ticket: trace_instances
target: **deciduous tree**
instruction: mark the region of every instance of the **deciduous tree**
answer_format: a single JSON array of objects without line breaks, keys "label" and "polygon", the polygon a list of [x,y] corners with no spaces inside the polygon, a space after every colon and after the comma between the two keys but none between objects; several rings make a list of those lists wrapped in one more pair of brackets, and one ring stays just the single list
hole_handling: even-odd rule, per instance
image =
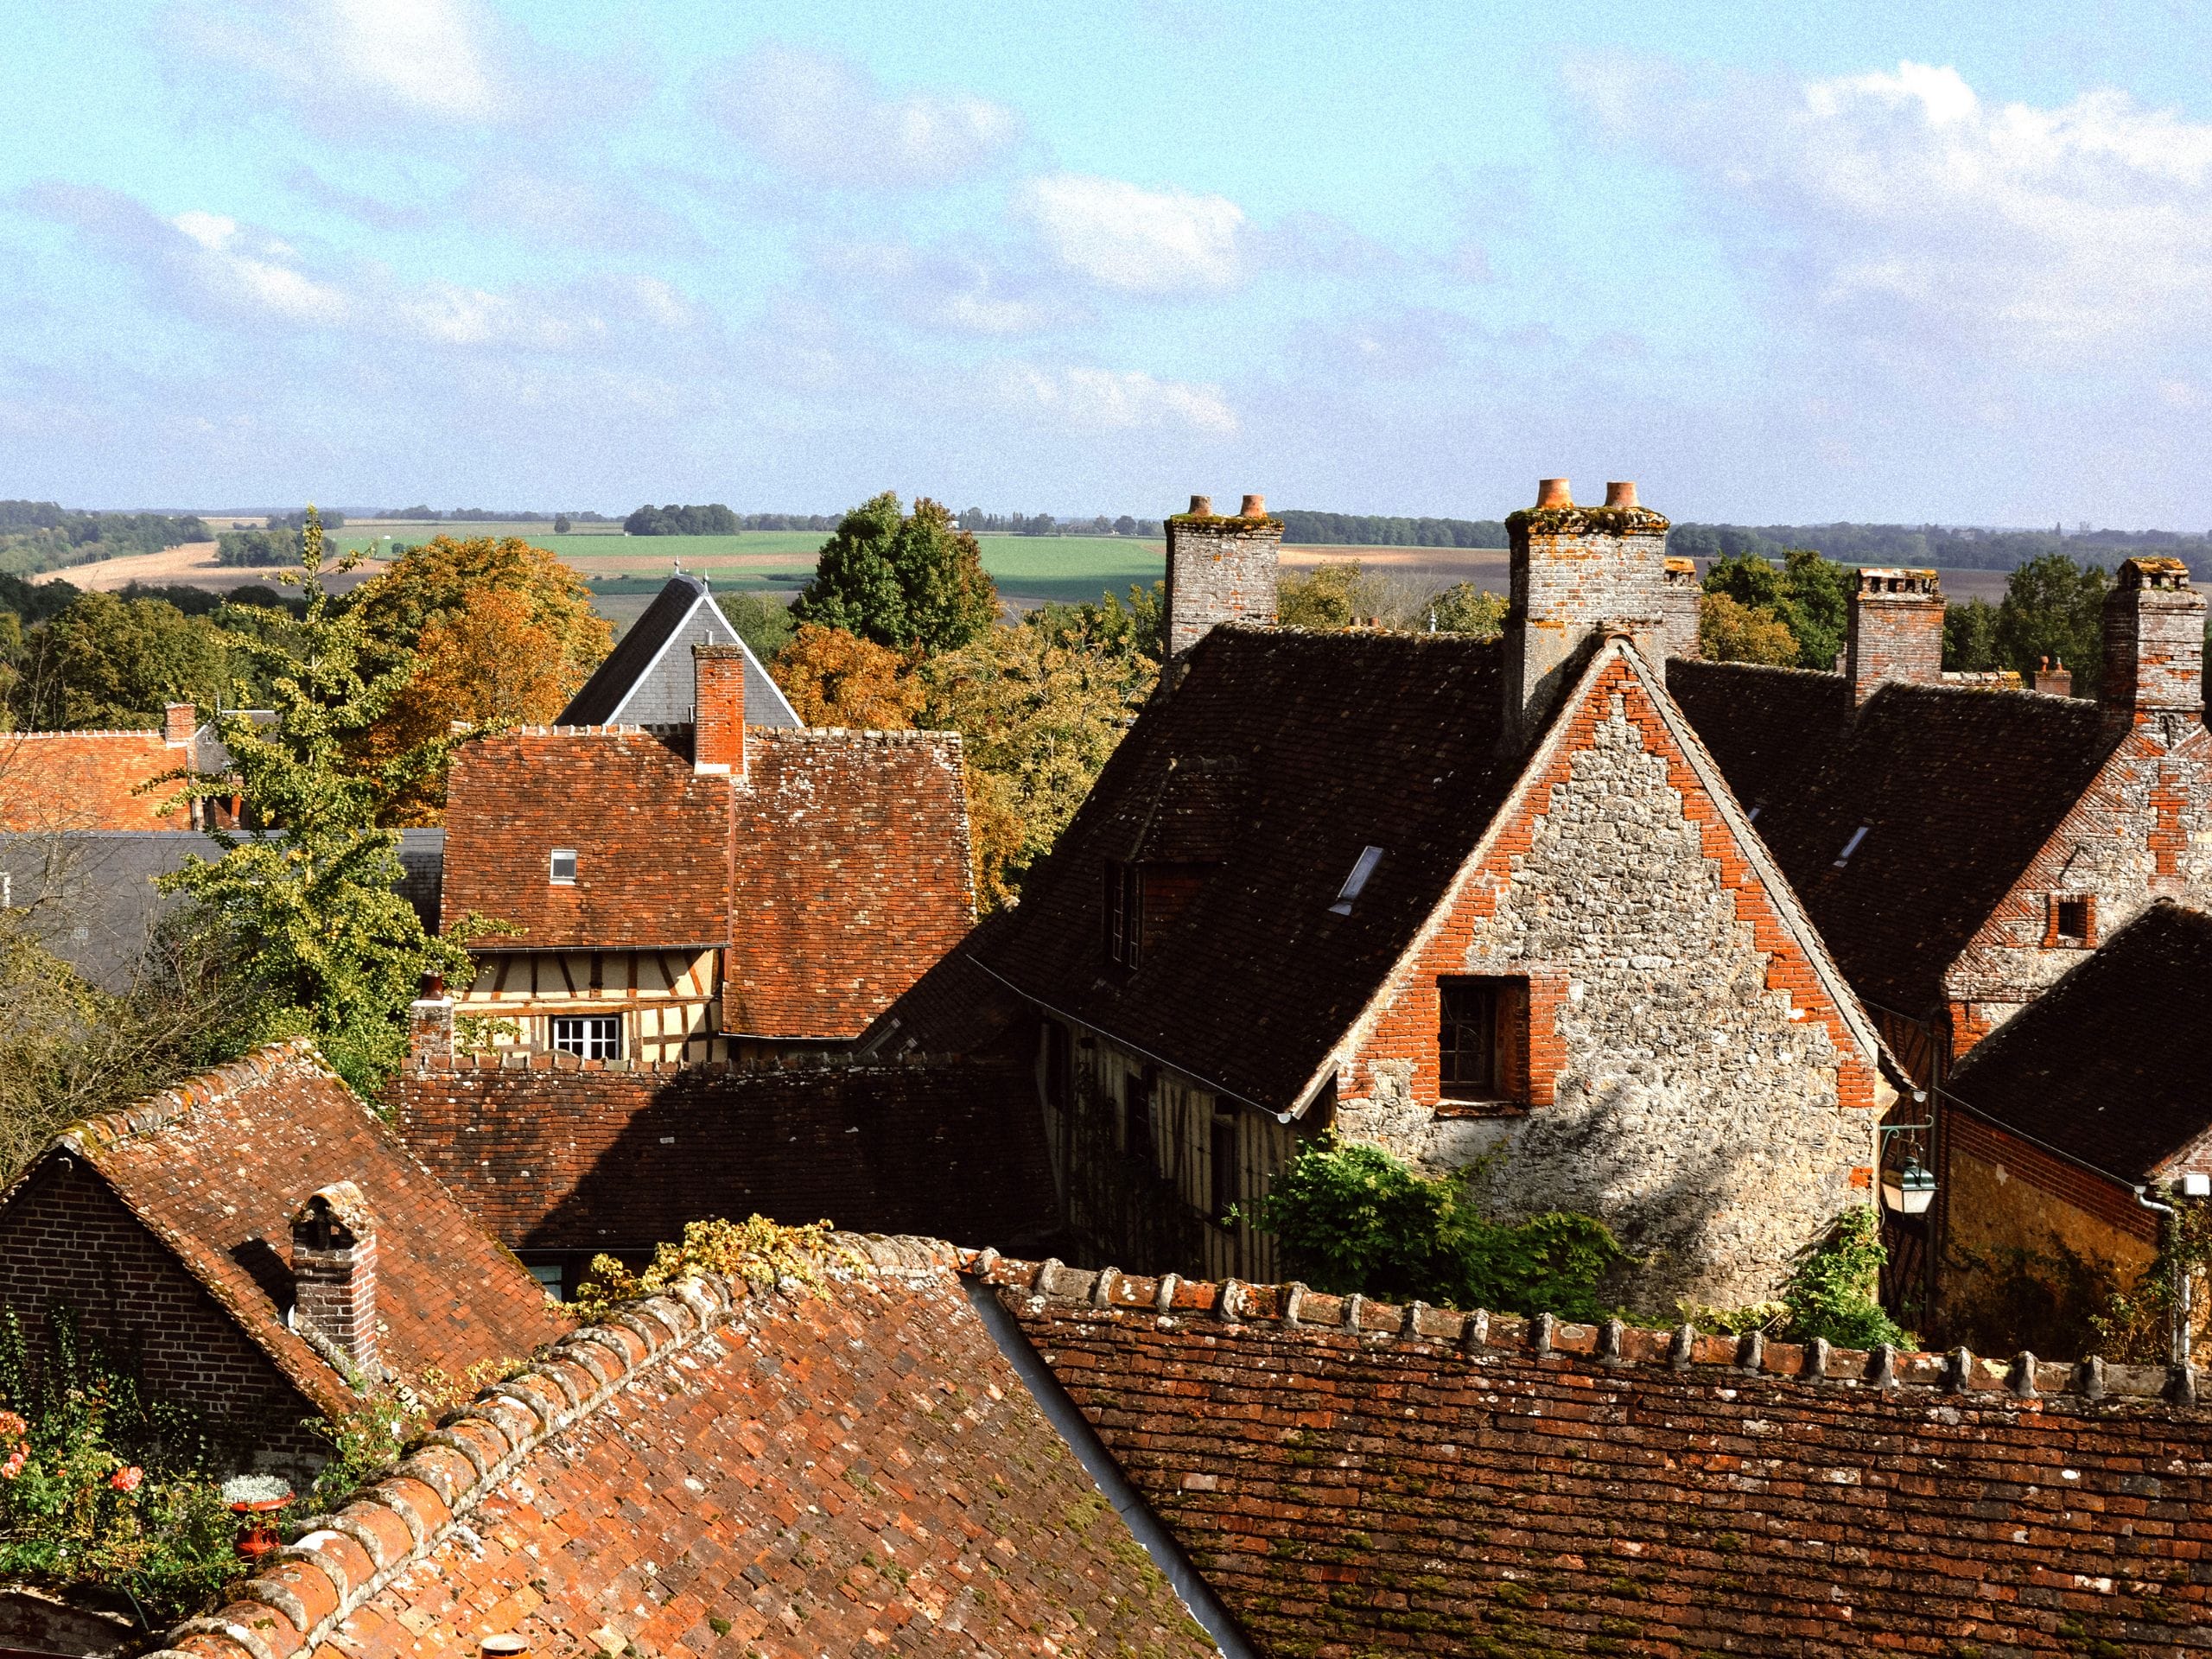
[{"label": "deciduous tree", "polygon": [[1801,645],[1788,625],[1766,607],[1745,605],[1724,591],[1701,594],[1699,618],[1699,647],[1702,657],[1712,661],[1750,663],[1786,666],[1798,663]]},{"label": "deciduous tree", "polygon": [[819,554],[814,578],[791,607],[797,620],[841,629],[882,645],[934,652],[957,650],[981,637],[996,620],[1000,607],[995,588],[982,566],[979,545],[944,506],[925,498],[916,500],[912,515],[903,515],[897,495],[886,492],[848,513]]}]

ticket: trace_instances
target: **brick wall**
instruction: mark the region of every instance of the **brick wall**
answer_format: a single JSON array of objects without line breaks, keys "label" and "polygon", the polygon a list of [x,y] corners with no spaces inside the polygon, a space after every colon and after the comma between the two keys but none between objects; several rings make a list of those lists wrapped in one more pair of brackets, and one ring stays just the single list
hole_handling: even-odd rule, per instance
[{"label": "brick wall", "polygon": [[1631,631],[1651,663],[1664,664],[1666,652],[1665,538],[1669,524],[1663,516],[1638,507],[1586,509],[1568,506],[1516,512],[1509,517],[1510,613],[1503,638],[1507,730],[1531,734],[1568,688],[1579,669],[1580,650],[1594,629],[1611,624]]},{"label": "brick wall", "polygon": [[1283,528],[1281,520],[1263,516],[1251,518],[1216,516],[1194,500],[1192,512],[1166,519],[1166,647],[1171,657],[1185,650],[1216,625],[1230,621],[1272,623],[1277,616],[1279,552]]},{"label": "brick wall", "polygon": [[1391,1307],[1272,1287],[1164,1283],[978,1261],[1084,1415],[1264,1653],[1281,1655],[1752,1654],[1851,1659],[1871,1651],[1936,1656],[2200,1653],[2212,1620],[2212,1412],[2163,1404],[2164,1372],[2100,1369],[2097,1398],[2075,1391],[2089,1375],[2069,1364],[2039,1363],[2022,1398],[2005,1363],[1878,1354],[1709,1338]]},{"label": "brick wall", "polygon": [[915,1065],[747,1071],[718,1065],[679,1071],[586,1069],[563,1055],[560,1065],[434,1067],[397,1077],[385,1096],[393,1122],[414,1152],[505,1245],[531,1254],[648,1251],[691,1220],[761,1213],[794,1224],[827,1217],[850,1230],[1009,1240],[1041,1236],[1052,1226],[1053,1198],[1033,1085],[1027,1069]]},{"label": "brick wall", "polygon": [[1852,686],[1854,705],[1863,704],[1884,682],[1893,680],[1911,683],[1938,684],[1942,681],[1942,654],[1945,605],[1934,570],[1867,569],[1860,570],[1848,614],[1845,673]]},{"label": "brick wall", "polygon": [[14,1310],[42,1354],[47,1311],[58,1300],[75,1310],[85,1331],[117,1360],[137,1365],[155,1394],[207,1411],[280,1463],[327,1453],[327,1443],[306,1433],[298,1421],[315,1411],[202,1287],[82,1161],[59,1153],[42,1160],[0,1215],[0,1306]]},{"label": "brick wall", "polygon": [[[1573,1207],[1604,1217],[1632,1249],[1662,1251],[1639,1281],[1637,1306],[1666,1313],[1679,1295],[1731,1306],[1770,1295],[1794,1253],[1847,1206],[1866,1199],[1879,1080],[1862,1043],[1783,915],[1787,894],[1770,891],[1624,657],[1606,668],[1567,722],[1560,748],[1500,825],[1362,1025],[1340,1072],[1339,1124],[1348,1135],[1386,1147],[1433,1171],[1463,1167],[1503,1149],[1483,1179],[1487,1201],[1508,1213]],[[1527,983],[1529,1027],[1516,1109],[1485,1116],[1439,1112],[1437,977],[1460,974],[1504,976]]]}]

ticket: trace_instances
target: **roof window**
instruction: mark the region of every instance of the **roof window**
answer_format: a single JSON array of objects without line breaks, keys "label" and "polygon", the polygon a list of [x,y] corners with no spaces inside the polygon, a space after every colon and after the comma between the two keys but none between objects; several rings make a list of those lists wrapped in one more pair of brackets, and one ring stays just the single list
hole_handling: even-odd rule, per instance
[{"label": "roof window", "polygon": [[550,861],[550,882],[560,885],[574,885],[576,880],[577,869],[577,854],[574,849],[556,849],[551,851]]},{"label": "roof window", "polygon": [[1869,832],[1871,825],[1862,824],[1852,835],[1834,862],[1834,868],[1840,869],[1846,867]]},{"label": "roof window", "polygon": [[1331,913],[1348,915],[1384,855],[1384,849],[1369,844],[1363,849],[1330,908]]}]

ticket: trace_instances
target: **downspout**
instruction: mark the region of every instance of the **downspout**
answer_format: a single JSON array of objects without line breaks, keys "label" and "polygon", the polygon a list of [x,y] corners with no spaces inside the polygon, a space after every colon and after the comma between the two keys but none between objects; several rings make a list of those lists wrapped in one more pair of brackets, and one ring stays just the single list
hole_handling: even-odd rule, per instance
[{"label": "downspout", "polygon": [[2172,1325],[2170,1342],[2171,1363],[2184,1371],[2190,1365],[2191,1341],[2190,1320],[2193,1286],[2181,1254],[2180,1218],[2177,1206],[2147,1198],[2145,1184],[2136,1184],[2133,1189],[2139,1205],[2165,1217],[2164,1227],[2172,1252]]}]

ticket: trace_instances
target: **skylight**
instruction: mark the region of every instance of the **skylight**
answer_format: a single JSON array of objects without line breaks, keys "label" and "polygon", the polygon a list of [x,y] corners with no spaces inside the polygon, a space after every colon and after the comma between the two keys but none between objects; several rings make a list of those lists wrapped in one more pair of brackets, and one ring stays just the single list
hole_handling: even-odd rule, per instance
[{"label": "skylight", "polygon": [[1861,824],[1851,836],[1834,861],[1833,867],[1840,869],[1845,868],[1869,832],[1871,826]]},{"label": "skylight", "polygon": [[574,884],[576,879],[577,865],[577,855],[575,849],[557,849],[551,851],[550,863],[550,881],[555,884]]},{"label": "skylight", "polygon": [[1332,913],[1348,915],[1384,855],[1384,849],[1370,845],[1363,848],[1330,909]]}]

